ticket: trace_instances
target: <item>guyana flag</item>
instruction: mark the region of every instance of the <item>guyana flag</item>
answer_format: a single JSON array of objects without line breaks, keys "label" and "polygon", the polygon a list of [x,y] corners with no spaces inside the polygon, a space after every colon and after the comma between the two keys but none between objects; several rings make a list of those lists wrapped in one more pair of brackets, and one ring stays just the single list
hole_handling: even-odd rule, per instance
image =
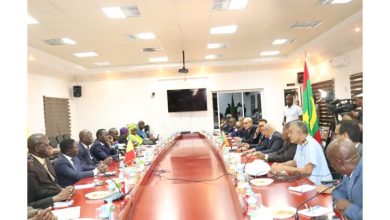
[{"label": "guyana flag", "polygon": [[311,85],[309,77],[308,69],[307,68],[306,62],[305,60],[304,68],[304,72],[303,91],[303,109],[302,107],[303,113],[303,122],[307,125],[308,129],[308,133],[321,144],[321,138],[319,128],[319,118],[318,120],[315,104]]},{"label": "guyana flag", "polygon": [[126,148],[126,152],[125,156],[124,161],[125,164],[130,165],[134,162],[133,161],[135,158],[136,157],[133,145],[131,140],[129,140],[127,145]]}]

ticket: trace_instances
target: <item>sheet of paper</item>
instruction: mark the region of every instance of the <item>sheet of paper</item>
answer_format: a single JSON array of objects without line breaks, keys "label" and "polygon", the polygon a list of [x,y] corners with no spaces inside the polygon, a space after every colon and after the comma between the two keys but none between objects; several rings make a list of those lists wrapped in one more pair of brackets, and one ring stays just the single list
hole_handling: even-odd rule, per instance
[{"label": "sheet of paper", "polygon": [[67,207],[73,205],[74,201],[72,200],[69,201],[57,202],[56,202],[53,204],[54,208],[60,208]]},{"label": "sheet of paper", "polygon": [[76,206],[78,207],[63,208],[65,209],[52,210],[51,212],[56,216],[58,220],[69,220],[78,219],[80,216],[80,206]]},{"label": "sheet of paper", "polygon": [[334,211],[332,210],[334,209],[321,206],[313,206],[315,207],[306,208],[308,209],[299,210],[298,213],[306,216],[313,217],[321,216],[326,214],[331,213]]},{"label": "sheet of paper", "polygon": [[90,183],[88,184],[76,185],[74,186],[76,190],[81,189],[91,188],[95,187],[95,184],[94,183]]},{"label": "sheet of paper", "polygon": [[291,187],[293,186],[288,187],[289,190],[302,193],[310,191],[316,188],[316,186],[314,185],[303,184],[305,185],[301,185],[296,187]]}]

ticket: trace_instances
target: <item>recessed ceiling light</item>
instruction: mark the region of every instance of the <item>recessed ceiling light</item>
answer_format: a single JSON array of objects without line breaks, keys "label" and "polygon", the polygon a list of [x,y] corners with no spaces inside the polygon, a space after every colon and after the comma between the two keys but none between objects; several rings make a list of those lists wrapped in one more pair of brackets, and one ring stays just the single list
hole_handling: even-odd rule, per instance
[{"label": "recessed ceiling light", "polygon": [[237,25],[229,25],[227,26],[222,26],[214,27],[210,29],[210,34],[226,34],[235,33],[237,30]]},{"label": "recessed ceiling light", "polygon": [[209,49],[216,49],[227,48],[228,44],[226,43],[209,43],[207,47]]},{"label": "recessed ceiling light", "polygon": [[131,38],[131,40],[138,39],[147,40],[151,39],[155,39],[157,37],[153,34],[155,33],[149,32],[143,32],[145,33],[132,34],[128,36],[130,40]]},{"label": "recessed ceiling light", "polygon": [[360,32],[361,29],[358,27],[356,27],[355,30],[355,32]]},{"label": "recessed ceiling light", "polygon": [[260,54],[260,56],[272,56],[277,55],[281,52],[279,51],[262,51]]},{"label": "recessed ceiling light", "polygon": [[74,56],[79,57],[92,57],[97,56],[99,55],[95,52],[82,52],[78,53],[73,53]]},{"label": "recessed ceiling light", "polygon": [[76,44],[76,42],[69,38],[62,38],[62,40],[64,43],[64,44],[68,45],[72,45]]},{"label": "recessed ceiling light", "polygon": [[29,61],[33,61],[35,58],[33,57],[35,56],[29,55],[28,59]]},{"label": "recessed ceiling light", "polygon": [[319,3],[322,4],[341,4],[348,3],[352,0],[319,0]]},{"label": "recessed ceiling light", "polygon": [[124,13],[126,16],[127,17],[140,17],[141,15],[141,14],[137,6],[131,6],[127,7],[123,7],[121,8]]},{"label": "recessed ceiling light", "polygon": [[205,59],[213,59],[220,58],[223,56],[221,55],[209,54],[211,55],[207,55],[206,54]]},{"label": "recessed ceiling light", "polygon": [[29,15],[28,14],[27,20],[27,24],[38,24],[39,22],[34,18]]},{"label": "recessed ceiling light", "polygon": [[108,17],[112,19],[126,18],[126,16],[122,9],[119,7],[104,7],[106,8],[102,8],[102,10],[106,15]]},{"label": "recessed ceiling light", "polygon": [[304,21],[300,22],[295,22],[291,27],[291,28],[296,29],[310,28],[314,28],[320,25],[321,23],[321,21]]},{"label": "recessed ceiling light", "polygon": [[94,64],[98,65],[99,66],[106,66],[111,65],[111,63],[107,61],[103,61],[101,62],[95,62]]},{"label": "recessed ceiling light", "polygon": [[288,44],[294,42],[294,40],[288,39],[275,39],[272,44],[275,45],[279,45]]},{"label": "recessed ceiling light", "polygon": [[156,57],[154,58],[149,58],[149,61],[152,62],[164,62],[168,61],[168,57]]},{"label": "recessed ceiling light", "polygon": [[234,10],[237,9],[244,9],[246,6],[248,2],[248,0],[214,0],[213,10],[216,11]]}]

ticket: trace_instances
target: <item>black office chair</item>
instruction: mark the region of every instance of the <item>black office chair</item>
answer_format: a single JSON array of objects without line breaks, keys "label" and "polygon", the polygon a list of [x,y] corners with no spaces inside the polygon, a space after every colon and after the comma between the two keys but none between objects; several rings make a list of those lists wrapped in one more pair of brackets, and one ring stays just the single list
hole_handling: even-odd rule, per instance
[{"label": "black office chair", "polygon": [[49,136],[49,141],[50,145],[54,148],[58,147],[58,143],[56,137],[52,136],[50,138]]},{"label": "black office chair", "polygon": [[56,137],[57,143],[58,141],[59,145],[64,138],[63,137],[63,135],[57,135]]},{"label": "black office chair", "polygon": [[63,137],[63,139],[71,139],[70,134],[64,134]]}]

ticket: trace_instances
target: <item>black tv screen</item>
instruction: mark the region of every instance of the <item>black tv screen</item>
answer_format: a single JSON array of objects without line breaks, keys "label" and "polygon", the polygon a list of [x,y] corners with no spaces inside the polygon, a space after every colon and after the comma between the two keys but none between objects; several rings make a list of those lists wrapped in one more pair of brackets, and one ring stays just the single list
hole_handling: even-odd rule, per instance
[{"label": "black tv screen", "polygon": [[205,88],[201,88],[199,89],[191,89],[171,90],[167,90],[168,108],[168,112],[177,112],[198,111],[206,111],[207,109],[207,97],[206,90]]}]

